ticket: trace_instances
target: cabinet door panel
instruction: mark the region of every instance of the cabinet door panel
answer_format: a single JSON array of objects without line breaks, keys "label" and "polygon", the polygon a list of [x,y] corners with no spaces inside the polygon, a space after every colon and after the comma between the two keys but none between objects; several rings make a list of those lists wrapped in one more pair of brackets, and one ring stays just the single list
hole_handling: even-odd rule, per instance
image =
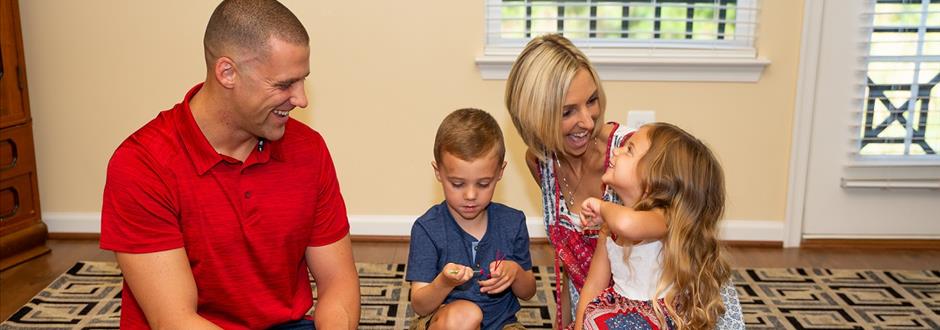
[{"label": "cabinet door panel", "polygon": [[30,125],[22,125],[4,129],[0,129],[0,178],[4,179],[30,172],[35,171],[35,165],[34,148],[32,140],[32,133]]},{"label": "cabinet door panel", "polygon": [[38,220],[38,212],[34,198],[33,181],[33,177],[31,173],[4,179],[0,182],[0,235],[17,230]]},{"label": "cabinet door panel", "polygon": [[25,64],[23,66],[22,51],[18,46],[18,40],[20,24],[18,15],[12,14],[18,12],[18,7],[13,0],[0,0],[0,12],[2,16],[0,20],[0,57],[2,64],[2,74],[0,74],[0,127],[8,127],[26,122],[29,118],[28,109],[24,102],[23,94],[25,90],[25,74]]}]

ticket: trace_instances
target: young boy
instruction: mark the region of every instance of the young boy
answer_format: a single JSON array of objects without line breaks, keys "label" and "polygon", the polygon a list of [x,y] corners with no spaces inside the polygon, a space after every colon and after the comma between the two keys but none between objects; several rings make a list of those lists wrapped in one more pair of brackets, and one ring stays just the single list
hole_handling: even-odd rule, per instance
[{"label": "young boy", "polygon": [[520,211],[491,201],[496,184],[500,179],[506,164],[504,160],[505,148],[501,131],[495,120],[486,112],[476,109],[460,109],[447,116],[438,129],[434,146],[435,161],[431,163],[436,177],[442,185],[446,201],[432,207],[416,221],[412,228],[406,280],[411,281],[411,299],[413,309],[418,316],[412,323],[410,329],[524,329],[514,316],[520,309],[518,298],[529,300],[535,293],[535,280],[531,268],[528,234],[524,214]]}]

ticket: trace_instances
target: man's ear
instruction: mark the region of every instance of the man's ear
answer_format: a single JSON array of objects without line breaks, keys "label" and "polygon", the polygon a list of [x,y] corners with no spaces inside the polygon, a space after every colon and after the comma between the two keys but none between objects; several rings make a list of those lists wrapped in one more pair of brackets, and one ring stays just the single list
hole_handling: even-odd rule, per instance
[{"label": "man's ear", "polygon": [[236,75],[236,70],[234,61],[232,59],[223,56],[218,58],[215,62],[214,69],[214,76],[221,86],[230,89],[234,87]]},{"label": "man's ear", "polygon": [[443,182],[443,180],[440,173],[439,167],[436,161],[431,161],[431,165],[434,171],[435,177],[437,181],[442,182]]}]

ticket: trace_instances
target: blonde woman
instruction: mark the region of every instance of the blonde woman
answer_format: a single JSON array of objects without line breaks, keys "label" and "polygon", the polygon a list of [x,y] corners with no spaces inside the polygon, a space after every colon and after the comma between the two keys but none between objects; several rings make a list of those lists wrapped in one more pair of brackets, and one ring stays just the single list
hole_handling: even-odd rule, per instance
[{"label": "blonde woman", "polygon": [[507,81],[505,102],[515,126],[528,148],[526,155],[527,165],[542,191],[544,219],[550,242],[554,246],[556,275],[563,266],[565,281],[561,280],[562,276],[556,277],[557,323],[569,324],[578,299],[578,294],[587,276],[597,237],[597,230],[580,230],[578,216],[581,202],[586,198],[603,196],[605,200],[616,201],[618,197],[603,185],[600,179],[607,165],[610,151],[623,143],[631,132],[615,123],[603,124],[605,95],[597,74],[586,57],[563,36],[552,34],[534,38],[520,54],[511,71]]}]

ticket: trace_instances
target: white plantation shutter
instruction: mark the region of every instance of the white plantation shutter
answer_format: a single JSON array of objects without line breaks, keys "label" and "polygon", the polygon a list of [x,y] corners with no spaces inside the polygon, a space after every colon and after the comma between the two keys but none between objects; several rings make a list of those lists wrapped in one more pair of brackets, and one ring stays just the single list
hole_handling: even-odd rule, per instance
[{"label": "white plantation shutter", "polygon": [[876,0],[871,2],[871,10],[864,17],[870,37],[864,46],[867,50],[860,82],[864,90],[861,105],[853,110],[851,129],[859,134],[852,140],[857,160],[888,160],[940,165],[940,85],[940,9],[940,0]]},{"label": "white plantation shutter", "polygon": [[758,0],[643,0],[621,1],[569,0],[486,0],[486,44],[483,55],[476,60],[484,79],[505,79],[513,60],[532,37],[549,33],[560,33],[569,39],[589,57],[604,80],[701,81],[723,81],[756,82],[769,61],[758,56],[754,44],[758,29]]},{"label": "white plantation shutter", "polygon": [[753,42],[756,36],[757,0],[690,0],[602,1],[585,0],[579,1],[487,0],[487,45],[495,47],[521,47],[533,36],[549,33],[561,33],[581,48],[711,49],[735,50],[753,52]]}]

